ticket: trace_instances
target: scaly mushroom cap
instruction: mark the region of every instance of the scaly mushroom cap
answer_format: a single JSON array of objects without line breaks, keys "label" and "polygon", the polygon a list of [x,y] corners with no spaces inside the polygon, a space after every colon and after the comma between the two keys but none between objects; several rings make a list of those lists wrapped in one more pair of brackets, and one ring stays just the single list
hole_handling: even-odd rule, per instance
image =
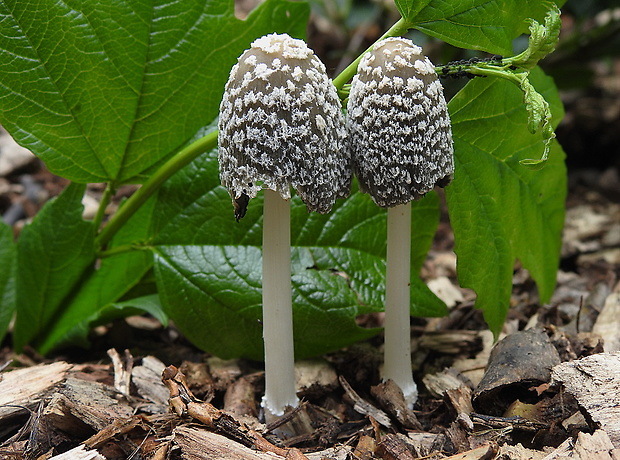
[{"label": "scaly mushroom cap", "polygon": [[242,54],[231,71],[220,107],[219,130],[219,157],[221,182],[229,190],[237,211],[237,217],[243,217],[240,209],[263,188],[275,190],[285,199],[290,199],[290,185],[294,188],[309,210],[325,213],[331,210],[336,198],[348,195],[352,176],[350,155],[345,142],[346,128],[337,92],[326,73],[325,67],[304,42],[284,34],[270,34],[254,41],[249,49]]},{"label": "scaly mushroom cap", "polygon": [[444,187],[451,181],[454,169],[452,134],[450,121],[442,86],[431,62],[422,54],[422,50],[409,40],[401,38],[388,38],[376,44],[371,52],[367,53],[359,64],[358,71],[352,82],[348,105],[348,120],[347,125],[355,172],[359,180],[361,190],[369,193],[377,205],[384,207],[392,207],[421,197],[436,186]]}]

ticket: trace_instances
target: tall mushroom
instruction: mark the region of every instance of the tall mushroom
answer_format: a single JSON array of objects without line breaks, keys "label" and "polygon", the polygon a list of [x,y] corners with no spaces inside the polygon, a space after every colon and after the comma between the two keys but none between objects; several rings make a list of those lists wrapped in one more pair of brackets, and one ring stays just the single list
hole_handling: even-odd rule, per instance
[{"label": "tall mushroom", "polygon": [[451,181],[454,168],[451,126],[442,86],[431,62],[422,53],[422,49],[405,38],[388,38],[376,44],[360,62],[357,73],[352,82],[347,109],[348,117],[347,125],[355,172],[359,180],[361,190],[369,193],[377,205],[388,208],[388,221],[385,314],[384,330],[385,342],[383,378],[392,380],[400,386],[408,403],[412,406],[417,398],[417,389],[411,373],[410,318],[410,296],[411,200],[419,199],[436,186],[443,187]]},{"label": "tall mushroom", "polygon": [[330,212],[336,198],[348,196],[351,180],[351,158],[345,143],[346,131],[340,101],[323,64],[302,40],[294,39],[285,34],[270,34],[256,40],[238,59],[238,63],[232,68],[220,108],[218,144],[219,148],[220,179],[231,195],[237,219],[243,217],[249,199],[254,198],[261,189],[265,189],[263,223],[263,328],[266,388],[262,406],[268,416],[282,415],[287,406],[297,407],[298,401],[295,391],[290,252],[290,187],[294,188],[307,207],[308,211]]}]

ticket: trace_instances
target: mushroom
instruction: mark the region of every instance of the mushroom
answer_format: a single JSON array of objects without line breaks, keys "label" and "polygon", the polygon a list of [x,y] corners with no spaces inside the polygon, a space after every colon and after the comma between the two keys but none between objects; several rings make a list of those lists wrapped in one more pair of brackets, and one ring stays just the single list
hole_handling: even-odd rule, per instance
[{"label": "mushroom", "polygon": [[257,39],[240,57],[230,73],[220,108],[218,143],[219,149],[220,179],[231,195],[237,220],[243,217],[250,198],[254,198],[260,190],[264,188],[263,237],[263,327],[266,390],[262,403],[267,417],[279,416],[289,407],[295,407],[299,402],[295,392],[290,251],[290,187],[294,188],[310,212],[329,213],[336,198],[348,196],[352,176],[350,155],[346,146],[346,128],[341,106],[336,90],[326,73],[325,67],[303,41],[284,34],[270,34]]},{"label": "mushroom", "polygon": [[417,389],[411,373],[410,307],[411,201],[422,197],[436,186],[444,187],[451,181],[454,167],[451,126],[442,86],[430,60],[422,55],[422,49],[405,38],[388,38],[379,42],[364,56],[352,81],[347,109],[348,115],[347,127],[355,171],[359,181],[361,190],[369,194],[378,206],[387,207],[387,242],[385,315],[384,328],[385,340],[383,380],[391,379],[398,384],[411,407],[417,399]]}]

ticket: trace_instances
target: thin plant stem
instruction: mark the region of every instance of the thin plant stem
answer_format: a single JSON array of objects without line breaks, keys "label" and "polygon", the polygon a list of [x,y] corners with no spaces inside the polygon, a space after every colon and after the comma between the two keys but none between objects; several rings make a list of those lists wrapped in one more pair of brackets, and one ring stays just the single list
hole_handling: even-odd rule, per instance
[{"label": "thin plant stem", "polygon": [[106,209],[116,191],[114,186],[110,183],[108,183],[105,189],[100,202],[96,213],[93,220],[93,228],[97,231],[100,227],[102,222],[105,215]]},{"label": "thin plant stem", "polygon": [[158,169],[125,203],[114,215],[100,233],[96,239],[97,247],[104,247],[112,238],[116,233],[129,219],[159,188],[165,181],[201,154],[216,147],[218,131],[214,131],[184,148]]},{"label": "thin plant stem", "polygon": [[[357,71],[357,68],[363,56],[368,52],[372,50],[373,44],[367,50],[362,53],[333,80],[333,83],[337,90],[341,90],[346,83],[351,80]],[[401,17],[385,34],[377,40],[377,42],[385,38],[399,36],[404,34],[409,30],[409,26],[406,20]]]}]

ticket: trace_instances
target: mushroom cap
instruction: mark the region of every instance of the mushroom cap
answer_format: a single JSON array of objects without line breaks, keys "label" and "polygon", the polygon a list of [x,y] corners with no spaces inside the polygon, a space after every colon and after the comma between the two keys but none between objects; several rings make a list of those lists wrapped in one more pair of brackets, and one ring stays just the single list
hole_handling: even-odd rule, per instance
[{"label": "mushroom cap", "polygon": [[436,186],[445,186],[451,181],[454,169],[453,146],[450,120],[442,86],[430,60],[422,55],[422,49],[405,38],[389,38],[379,42],[364,56],[359,65],[357,74],[352,81],[347,109],[348,115],[347,127],[355,172],[359,180],[361,190],[369,193],[378,206],[391,207],[420,198]]},{"label": "mushroom cap", "polygon": [[324,65],[302,40],[294,39],[285,34],[269,34],[258,39],[238,58],[238,62],[231,70],[220,107],[219,130],[219,158],[221,182],[229,191],[236,206],[244,196],[255,197],[259,190],[266,188],[279,192],[283,199],[289,199],[291,185],[310,211],[330,212],[336,198],[347,196],[350,189],[352,170],[350,153],[347,148],[345,122],[337,92],[327,75]]}]

